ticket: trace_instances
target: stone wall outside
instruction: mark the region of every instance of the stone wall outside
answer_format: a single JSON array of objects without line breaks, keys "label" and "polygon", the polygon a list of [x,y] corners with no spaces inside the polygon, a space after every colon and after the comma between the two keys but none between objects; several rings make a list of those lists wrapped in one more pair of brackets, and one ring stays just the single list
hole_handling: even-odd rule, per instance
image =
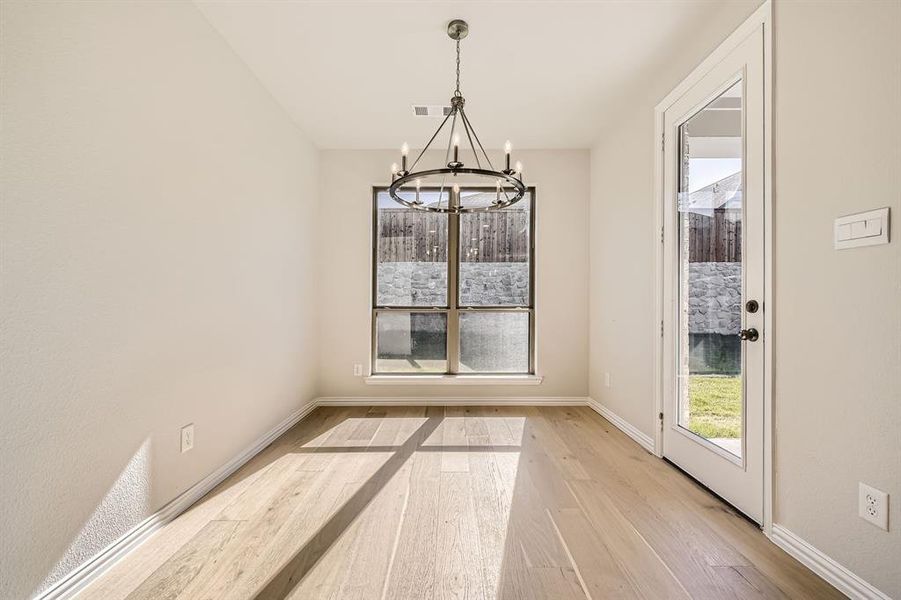
[{"label": "stone wall outside", "polygon": [[[377,304],[384,306],[442,306],[446,304],[447,266],[441,262],[386,262],[379,265],[377,287]],[[527,305],[529,300],[529,264],[520,262],[486,263],[463,262],[460,267],[461,304],[466,305]]]},{"label": "stone wall outside", "polygon": [[698,262],[689,264],[689,334],[709,334],[736,335],[741,328],[741,262]]}]

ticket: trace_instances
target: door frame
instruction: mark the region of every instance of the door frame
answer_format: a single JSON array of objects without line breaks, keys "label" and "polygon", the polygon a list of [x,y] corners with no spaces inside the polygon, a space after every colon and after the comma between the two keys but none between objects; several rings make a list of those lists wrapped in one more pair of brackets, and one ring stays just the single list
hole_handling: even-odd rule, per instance
[{"label": "door frame", "polygon": [[654,108],[654,228],[653,232],[655,263],[653,284],[655,305],[654,350],[654,408],[653,419],[656,424],[654,438],[654,453],[661,458],[663,450],[664,356],[663,337],[664,329],[664,178],[665,167],[664,150],[664,113],[716,65],[750,35],[758,30],[763,39],[763,118],[764,175],[763,180],[764,216],[764,293],[763,297],[764,339],[763,423],[763,507],[762,528],[767,537],[772,533],[774,484],[773,477],[773,386],[774,382],[773,361],[774,336],[773,249],[773,182],[772,156],[773,88],[772,5],[771,0],[766,1],[712,52]]}]

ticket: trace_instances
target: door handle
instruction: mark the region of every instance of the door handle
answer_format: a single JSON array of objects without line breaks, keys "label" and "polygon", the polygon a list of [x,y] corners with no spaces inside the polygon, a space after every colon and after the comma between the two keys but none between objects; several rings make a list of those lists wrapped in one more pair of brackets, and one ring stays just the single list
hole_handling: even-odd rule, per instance
[{"label": "door handle", "polygon": [[753,328],[743,329],[738,334],[741,340],[745,341],[756,342],[759,338],[759,333],[757,329]]}]

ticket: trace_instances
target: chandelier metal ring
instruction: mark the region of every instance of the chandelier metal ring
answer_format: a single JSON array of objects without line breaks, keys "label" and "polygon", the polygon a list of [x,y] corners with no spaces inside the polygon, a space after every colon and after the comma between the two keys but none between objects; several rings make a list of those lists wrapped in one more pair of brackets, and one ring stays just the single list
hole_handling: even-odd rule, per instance
[{"label": "chandelier metal ring", "polygon": [[[517,162],[515,170],[510,165],[511,149],[509,141],[505,144],[505,169],[499,170],[495,169],[464,109],[465,99],[460,89],[460,41],[469,34],[469,26],[464,20],[455,19],[448,24],[447,34],[456,44],[456,85],[446,116],[414,161],[409,171],[407,167],[407,155],[409,148],[405,142],[402,148],[402,166],[392,165],[392,179],[388,191],[391,198],[400,205],[417,210],[441,213],[464,213],[496,211],[511,206],[525,197],[526,187],[523,181],[521,164]],[[448,175],[454,176],[467,175],[489,179],[496,185],[496,198],[486,206],[466,206],[462,204],[458,186],[445,186]],[[446,167],[417,171],[416,167],[450,120],[450,136],[445,157]],[[437,202],[429,203],[422,202],[420,198],[420,185],[423,178],[444,175]],[[464,133],[476,164],[475,168],[465,166],[460,155],[460,133]],[[412,182],[416,183],[415,199],[402,198],[403,186]],[[443,190],[448,188],[447,203],[443,206]],[[462,131],[458,133],[458,121]]]},{"label": "chandelier metal ring", "polygon": [[[412,209],[440,213],[451,213],[458,214],[463,213],[488,212],[509,207],[523,198],[526,191],[526,185],[511,174],[480,168],[439,168],[413,173],[409,173],[394,180],[388,190],[390,197],[398,203]],[[448,192],[448,202],[447,206],[432,205],[403,198],[398,193],[402,186],[423,178],[440,175],[461,175],[459,174],[489,177],[496,180],[503,179],[510,184],[515,192],[512,196],[506,194],[506,187],[503,194],[498,193],[498,200],[488,206],[480,207],[465,207],[458,204],[454,205],[453,192],[453,186],[447,186]]]}]

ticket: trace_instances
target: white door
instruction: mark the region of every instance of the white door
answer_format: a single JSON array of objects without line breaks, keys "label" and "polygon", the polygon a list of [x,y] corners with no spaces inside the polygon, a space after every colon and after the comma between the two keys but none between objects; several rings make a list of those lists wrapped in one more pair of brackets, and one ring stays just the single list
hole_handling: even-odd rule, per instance
[{"label": "white door", "polygon": [[763,515],[764,305],[764,90],[762,30],[754,31],[664,112],[664,256],[663,455],[758,523]]}]

